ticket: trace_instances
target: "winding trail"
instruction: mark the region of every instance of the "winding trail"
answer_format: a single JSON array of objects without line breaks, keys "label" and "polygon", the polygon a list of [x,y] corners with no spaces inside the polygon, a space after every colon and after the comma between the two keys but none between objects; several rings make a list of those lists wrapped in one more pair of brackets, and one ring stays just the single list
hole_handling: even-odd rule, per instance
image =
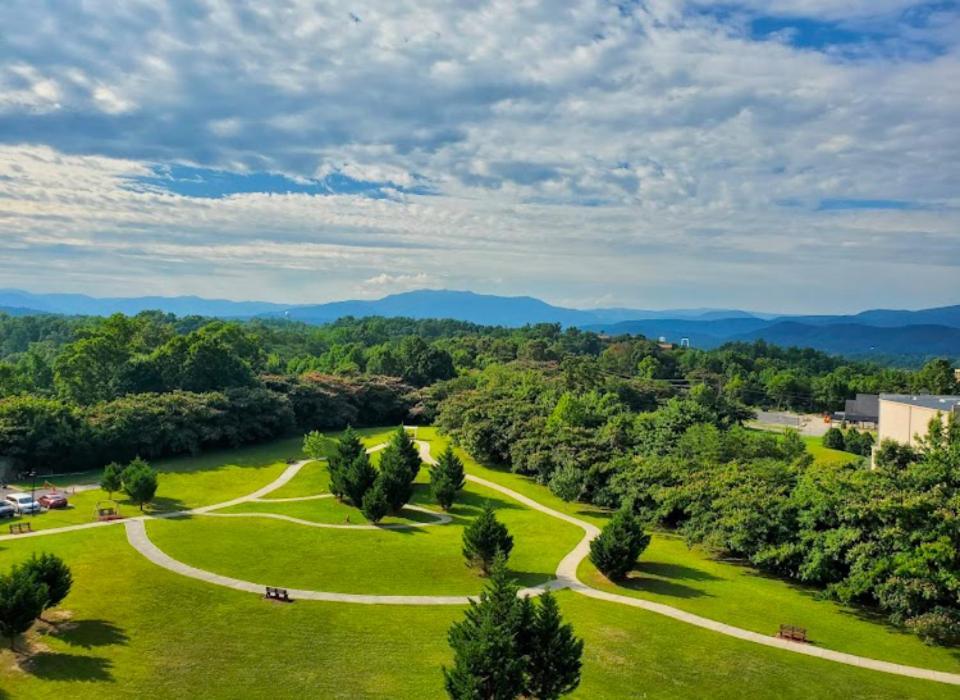
[{"label": "winding trail", "polygon": [[[589,543],[601,532],[596,526],[548,507],[509,488],[483,478],[467,474],[466,480],[502,494],[548,516],[576,525],[585,532],[578,544],[558,563],[555,579],[535,587],[522,589],[518,595],[537,595],[546,590],[569,589],[587,597],[644,610],[734,638],[786,651],[880,672],[960,686],[960,674],[932,670],[873,659],[785,640],[729,625],[663,604],[592,588],[577,578],[578,566],[589,554]],[[311,500],[328,496],[322,495],[272,500],[264,497],[289,482],[309,460],[290,464],[275,481],[246,496],[221,503],[190,510],[102,523],[93,523],[39,531],[22,535],[0,536],[0,541],[47,535],[123,523],[129,543],[151,562],[172,572],[211,584],[260,595],[269,583],[258,583],[236,579],[193,567],[170,557],[149,540],[145,524],[147,519],[203,515],[218,517],[263,517],[284,520],[313,527],[365,529],[392,529],[436,525],[450,522],[450,516],[412,506],[407,507],[430,513],[438,518],[437,522],[387,525],[355,525],[319,523],[272,513],[216,513],[212,511],[247,502],[281,502]],[[287,589],[294,599],[363,604],[415,605],[464,605],[470,600],[470,596],[402,595],[375,595]],[[421,460],[428,464],[436,464],[427,442],[417,440]],[[384,446],[379,445],[367,451],[373,453]]]}]

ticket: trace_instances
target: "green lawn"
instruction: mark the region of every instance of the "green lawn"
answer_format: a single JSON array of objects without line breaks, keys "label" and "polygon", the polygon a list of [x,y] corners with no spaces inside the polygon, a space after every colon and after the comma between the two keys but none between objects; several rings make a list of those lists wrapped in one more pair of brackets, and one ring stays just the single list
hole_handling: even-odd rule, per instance
[{"label": "green lawn", "polygon": [[816,462],[831,465],[844,465],[850,463],[855,463],[865,459],[864,457],[850,452],[828,448],[823,446],[821,437],[807,436],[803,436],[802,439],[805,444],[807,449],[813,456]]},{"label": "green lawn", "polygon": [[[960,673],[960,650],[926,646],[914,635],[894,629],[865,610],[854,610],[830,601],[817,599],[815,590],[798,586],[784,580],[765,576],[752,568],[714,559],[698,548],[688,549],[681,539],[671,533],[655,532],[650,546],[641,558],[640,579],[628,586],[615,586],[599,575],[587,560],[581,567],[580,575],[583,580],[599,588],[663,603],[713,619],[764,633],[774,633],[780,623],[807,627],[814,641],[824,647],[879,659]],[[509,487],[550,507],[602,527],[610,515],[599,509],[585,504],[564,502],[530,479],[504,470],[482,466],[461,450],[460,454],[469,472]],[[421,428],[420,438],[429,441],[434,453],[446,446],[448,440],[431,429]]]},{"label": "green lawn", "polygon": [[[74,572],[76,586],[63,605],[70,618],[50,634],[31,634],[36,651],[26,660],[0,650],[0,699],[68,698],[99,700],[105,697],[203,698],[444,698],[440,666],[451,662],[445,634],[451,622],[463,614],[459,607],[364,606],[315,602],[269,603],[251,595],[184,578],[151,564],[127,545],[121,528],[110,528],[7,543],[0,550],[0,568],[25,558],[35,548],[56,552],[66,559]],[[879,699],[956,697],[955,690],[944,685],[910,680],[809,658],[734,640],[658,616],[566,592],[559,595],[562,610],[586,642],[582,686],[570,697],[606,700],[616,698],[736,698],[751,697]]]},{"label": "green lawn", "polygon": [[[492,490],[470,484],[450,512],[454,522],[447,525],[399,530],[353,530],[312,528],[292,523],[266,519],[201,517],[147,522],[148,533],[155,544],[172,557],[202,569],[255,582],[294,588],[354,593],[463,595],[476,593],[483,581],[465,565],[462,553],[462,529],[489,501],[497,510],[497,516],[515,534],[515,546],[510,558],[510,568],[524,585],[535,585],[553,578],[558,562],[581,538],[582,530],[506,499]],[[280,504],[282,513],[291,514],[290,506],[314,512],[314,519],[320,520],[329,508],[338,508],[351,515],[351,523],[366,523],[358,510],[328,499],[287,504],[246,503],[243,511],[277,512],[273,507]],[[330,516],[329,522],[344,522],[344,516]],[[418,497],[425,500],[426,488],[417,488]]]},{"label": "green lawn", "polygon": [[[153,465],[159,470],[157,497],[146,508],[147,513],[158,513],[182,510],[229,500],[249,493],[269,483],[278,477],[286,467],[286,459],[301,457],[302,439],[294,438],[255,446],[216,451],[193,457],[182,457],[159,461]],[[96,503],[108,498],[108,494],[98,489],[71,494],[68,490],[69,508],[61,509],[0,521],[1,532],[6,529],[5,524],[29,521],[33,529],[45,529],[94,522]],[[138,506],[126,500],[124,494],[113,494],[113,498],[119,502],[123,515],[139,514]]]},{"label": "green lawn", "polygon": [[[225,698],[443,698],[440,665],[451,662],[445,631],[463,613],[459,607],[366,606],[305,601],[285,605],[182,577],[153,565],[127,544],[122,526],[0,543],[0,570],[38,550],[63,555],[74,572],[75,586],[59,614],[69,619],[49,629],[39,624],[31,635],[32,655],[18,658],[0,651],[0,698],[198,697]],[[448,525],[401,531],[333,530],[264,519],[201,517],[148,521],[148,533],[161,549],[187,563],[248,580],[292,587],[362,593],[455,595],[475,592],[482,583],[463,563],[460,538],[463,526],[489,500],[517,539],[510,565],[525,585],[550,578],[560,558],[581,538],[580,529],[519,505],[496,492],[471,484],[452,513],[456,521]],[[573,698],[771,697],[798,698],[957,698],[956,688],[841,665],[736,640],[637,609],[560,592],[561,609],[586,642],[582,685]],[[585,564],[580,576],[598,587],[662,602],[757,631],[773,632],[781,621],[806,626],[816,644],[867,656],[958,672],[957,653],[931,647],[782,581],[762,576],[742,566],[714,560],[669,534],[656,533],[629,586],[613,586]],[[217,502],[248,493],[271,481],[299,451],[299,439],[162,463],[162,508],[178,508]],[[563,502],[529,479],[478,464],[462,453],[468,472],[507,486],[560,511],[603,525],[609,515],[597,508]],[[338,518],[342,512],[359,512],[330,498],[281,504],[253,503],[234,508],[286,513],[309,519]],[[324,464],[312,463],[270,498],[314,495],[327,489]],[[419,429],[437,454],[447,441],[430,429]],[[423,469],[414,500],[430,507]],[[390,430],[364,431],[367,444],[382,442]]]}]

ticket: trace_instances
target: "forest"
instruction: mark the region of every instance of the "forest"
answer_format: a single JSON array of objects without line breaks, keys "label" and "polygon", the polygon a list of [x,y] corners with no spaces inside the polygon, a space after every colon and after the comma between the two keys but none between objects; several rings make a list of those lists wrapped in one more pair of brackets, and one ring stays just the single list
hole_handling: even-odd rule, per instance
[{"label": "forest", "polygon": [[417,422],[436,424],[478,460],[532,477],[565,499],[631,510],[650,526],[675,529],[693,543],[783,577],[818,586],[829,597],[872,606],[932,643],[958,643],[960,634],[960,427],[955,420],[933,430],[917,451],[881,446],[877,469],[869,470],[855,453],[843,466],[816,463],[796,433],[764,433],[744,427],[758,406],[810,411],[833,411],[858,392],[959,392],[952,368],[946,360],[932,360],[916,372],[849,360],[812,350],[738,343],[709,350],[667,347],[637,336],[611,337],[552,324],[506,329],[446,320],[347,318],[320,327],[279,320],[236,322],[145,312],[133,317],[0,316],[0,452],[9,470],[63,471],[99,467],[108,462],[196,452],[209,447],[242,444],[310,430]]}]

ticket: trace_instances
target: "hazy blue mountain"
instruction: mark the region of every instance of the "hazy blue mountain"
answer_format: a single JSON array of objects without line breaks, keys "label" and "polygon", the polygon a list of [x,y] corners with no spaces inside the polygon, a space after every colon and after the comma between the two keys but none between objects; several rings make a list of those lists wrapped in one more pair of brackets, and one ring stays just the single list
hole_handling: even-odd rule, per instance
[{"label": "hazy blue mountain", "polygon": [[626,321],[614,324],[587,325],[586,329],[605,333],[609,335],[638,334],[654,339],[662,337],[671,342],[678,343],[685,337],[695,347],[710,348],[721,344],[731,337],[763,328],[770,325],[770,321],[750,316],[751,317],[700,320],[696,319],[646,319]]},{"label": "hazy blue mountain", "polygon": [[46,312],[33,309],[22,307],[0,305],[0,313],[2,313],[11,316],[21,316],[42,314]]},{"label": "hazy blue mountain", "polygon": [[857,314],[845,316],[840,315],[798,316],[789,319],[809,325],[831,325],[852,323],[859,323],[871,326],[886,327],[896,327],[910,325],[939,325],[960,328],[960,305],[954,305],[913,311],[909,310],[901,310],[879,309],[863,311]]},{"label": "hazy blue mountain", "polygon": [[850,356],[889,356],[893,355],[922,357],[941,356],[960,357],[960,328],[928,324],[908,325],[899,327],[873,326],[860,323],[841,323],[817,326],[790,321],[784,321],[737,335],[727,339],[751,341],[759,339],[782,346],[812,347],[826,352]]},{"label": "hazy blue mountain", "polygon": [[401,316],[413,318],[448,318],[488,325],[519,326],[529,323],[558,322],[567,325],[584,325],[598,320],[593,312],[557,307],[531,297],[505,297],[462,291],[438,290],[419,290],[388,296],[378,300],[356,300],[290,308],[277,315],[309,323],[325,323],[344,316]]},{"label": "hazy blue mountain", "polygon": [[264,302],[239,302],[226,300],[206,299],[194,296],[164,297],[155,296],[120,298],[99,298],[78,294],[37,294],[15,289],[0,289],[0,306],[32,309],[45,312],[72,315],[108,315],[120,312],[131,316],[144,310],[159,310],[180,315],[199,315],[232,318],[248,317],[289,307],[285,305]]}]

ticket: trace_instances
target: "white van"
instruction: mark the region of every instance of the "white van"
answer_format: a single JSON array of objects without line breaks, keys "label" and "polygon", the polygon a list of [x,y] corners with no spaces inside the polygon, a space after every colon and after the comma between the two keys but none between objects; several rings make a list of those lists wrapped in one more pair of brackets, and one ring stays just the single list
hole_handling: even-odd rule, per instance
[{"label": "white van", "polygon": [[5,500],[13,506],[18,514],[38,513],[41,509],[41,505],[29,494],[23,493],[11,493],[5,496]]}]

